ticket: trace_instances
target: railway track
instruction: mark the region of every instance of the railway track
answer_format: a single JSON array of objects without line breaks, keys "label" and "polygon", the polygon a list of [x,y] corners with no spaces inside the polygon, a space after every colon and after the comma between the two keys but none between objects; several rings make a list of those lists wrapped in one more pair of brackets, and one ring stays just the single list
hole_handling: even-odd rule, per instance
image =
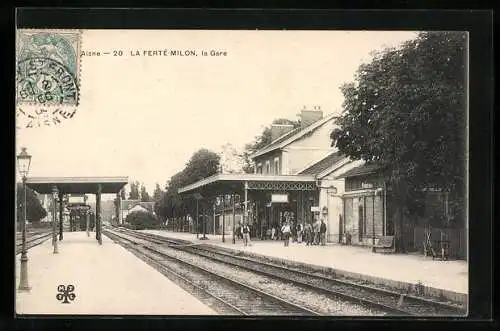
[{"label": "railway track", "polygon": [[395,315],[412,316],[466,316],[466,309],[458,305],[436,301],[379,288],[342,279],[336,279],[285,267],[261,261],[246,257],[238,256],[219,251],[214,248],[203,245],[190,245],[186,241],[168,238],[159,235],[147,234],[129,230],[121,230],[129,234],[158,245],[167,245],[172,248],[193,253],[215,261],[225,263],[229,265],[253,271],[269,277],[292,283],[329,296],[359,304]]},{"label": "railway track", "polygon": [[[48,232],[35,232],[33,233],[27,233],[26,240],[26,248],[29,249],[41,244],[52,237],[52,233]],[[16,255],[21,253],[22,247],[22,236],[16,234]]]},{"label": "railway track", "polygon": [[322,314],[265,292],[249,285],[210,270],[185,259],[168,254],[154,243],[150,243],[148,239],[143,239],[115,231],[106,230],[102,232],[111,239],[123,246],[170,278],[181,283],[184,288],[188,288],[205,301],[219,313],[235,315],[270,315],[313,316]]}]

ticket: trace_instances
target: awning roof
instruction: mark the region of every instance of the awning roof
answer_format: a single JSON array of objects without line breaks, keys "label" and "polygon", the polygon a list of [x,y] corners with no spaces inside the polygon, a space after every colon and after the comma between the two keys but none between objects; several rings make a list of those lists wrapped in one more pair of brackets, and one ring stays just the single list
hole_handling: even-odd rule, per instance
[{"label": "awning roof", "polygon": [[382,168],[379,164],[375,163],[369,163],[371,164],[364,163],[366,164],[361,165],[350,170],[339,176],[337,177],[340,178],[347,178],[351,177],[362,176],[375,173],[381,170],[382,170]]},{"label": "awning roof", "polygon": [[292,188],[292,186],[303,185],[308,185],[309,189],[316,189],[315,185],[316,181],[314,176],[306,175],[274,175],[252,174],[217,174],[212,176],[178,189],[178,194],[209,193],[213,196],[217,195],[234,193],[238,194],[244,192],[245,183],[246,181],[249,185],[248,189],[253,190],[264,189],[273,190],[272,185],[267,188],[259,184],[267,183],[281,185],[281,189],[285,190],[290,189],[308,189],[306,188]]},{"label": "awning roof", "polygon": [[52,187],[57,186],[58,190],[64,194],[93,194],[97,193],[98,185],[101,185],[101,193],[105,194],[118,193],[128,182],[128,177],[28,177],[26,182],[27,186],[41,194],[52,194]]}]

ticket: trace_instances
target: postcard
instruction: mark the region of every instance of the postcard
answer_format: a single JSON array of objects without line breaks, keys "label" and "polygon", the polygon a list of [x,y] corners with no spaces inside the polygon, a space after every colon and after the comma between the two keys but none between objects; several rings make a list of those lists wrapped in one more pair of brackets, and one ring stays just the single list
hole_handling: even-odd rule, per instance
[{"label": "postcard", "polygon": [[195,315],[290,316],[466,316],[468,307],[467,131],[468,91],[468,32],[390,31],[249,30],[17,29],[16,34],[16,158],[18,167],[16,212],[16,315],[122,315],[191,316]]}]

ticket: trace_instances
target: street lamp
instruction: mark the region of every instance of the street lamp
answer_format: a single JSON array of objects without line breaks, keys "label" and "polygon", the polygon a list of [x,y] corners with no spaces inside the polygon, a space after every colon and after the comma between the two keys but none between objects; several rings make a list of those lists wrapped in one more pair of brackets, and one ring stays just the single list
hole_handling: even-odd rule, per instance
[{"label": "street lamp", "polygon": [[336,187],[332,185],[333,186],[328,187],[327,189],[327,193],[332,197],[334,197],[337,193],[337,189]]},{"label": "street lamp", "polygon": [[199,236],[199,201],[204,197],[199,193],[194,193],[194,197],[196,201],[196,237],[198,240]]},{"label": "street lamp", "polygon": [[89,225],[90,213],[90,209],[88,205],[87,204],[88,197],[85,193],[84,197],[84,201],[85,205],[87,208],[85,215],[86,219],[86,232],[88,238],[89,236]]},{"label": "street lamp", "polygon": [[62,241],[63,239],[63,231],[64,213],[64,209],[67,209],[67,206],[69,202],[69,197],[67,194],[63,194],[60,203],[60,215],[59,234],[59,240]]},{"label": "street lamp", "polygon": [[20,272],[20,281],[19,285],[18,290],[23,291],[29,291],[30,287],[28,283],[27,264],[28,261],[26,245],[26,232],[27,210],[26,188],[26,184],[27,176],[29,171],[31,160],[31,155],[28,154],[25,147],[23,147],[20,153],[17,157],[19,171],[22,178],[24,198],[23,197],[22,236],[22,246]]},{"label": "street lamp", "polygon": [[53,212],[52,229],[52,233],[53,237],[52,241],[53,245],[53,254],[57,254],[58,252],[57,228],[56,221],[57,223],[57,207],[56,202],[58,198],[58,188],[54,185],[52,189],[53,201]]}]

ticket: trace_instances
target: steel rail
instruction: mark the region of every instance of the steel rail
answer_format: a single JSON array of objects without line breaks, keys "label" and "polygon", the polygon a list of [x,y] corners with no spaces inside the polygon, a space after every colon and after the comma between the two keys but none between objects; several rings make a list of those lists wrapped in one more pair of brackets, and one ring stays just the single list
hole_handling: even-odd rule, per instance
[{"label": "steel rail", "polygon": [[[439,309],[444,314],[452,316],[464,316],[466,311],[461,307],[410,295],[389,290],[352,282],[345,280],[334,279],[297,270],[278,265],[240,256],[236,256],[217,250],[213,247],[185,245],[186,241],[171,238],[153,234],[142,233],[126,229],[126,231],[142,239],[149,240],[154,239],[155,244],[170,243],[169,247],[175,248],[181,250],[199,250],[198,254],[217,261],[237,266],[279,279],[284,279],[294,283],[326,294],[333,295],[346,300],[359,303],[385,311],[402,315],[419,316],[436,316]],[[393,302],[392,305],[377,302],[362,297],[358,295],[353,295],[347,294],[322,286],[313,285],[289,276],[281,276],[274,272],[269,272],[258,270],[259,266],[264,266],[268,268],[273,268],[282,272],[291,273],[305,277],[313,278],[339,286],[354,288],[359,291],[364,291],[376,295],[390,297]],[[418,314],[408,310],[412,309],[422,309],[432,305],[435,314],[427,315]],[[238,261],[236,262],[225,261],[213,256],[208,256],[202,252],[204,251]],[[401,301],[405,302],[405,307],[397,307]],[[246,265],[237,262],[246,262],[254,265]]]},{"label": "steel rail", "polygon": [[[255,296],[266,300],[270,303],[272,303],[271,308],[278,308],[288,315],[291,313],[302,315],[315,315],[320,316],[321,314],[278,297],[237,281],[228,277],[224,276],[180,258],[172,256],[160,251],[156,247],[146,244],[141,244],[141,247],[150,251],[154,254],[159,255],[164,258],[170,259],[188,267],[218,280],[238,290],[242,290],[247,293],[251,293]],[[123,235],[119,235],[115,233],[110,234],[133,242],[134,246],[140,244],[132,240],[124,238]],[[249,314],[243,309],[249,307],[240,308],[245,314]],[[112,231],[107,230],[106,236]],[[139,238],[135,238],[147,241],[147,239]]]}]

